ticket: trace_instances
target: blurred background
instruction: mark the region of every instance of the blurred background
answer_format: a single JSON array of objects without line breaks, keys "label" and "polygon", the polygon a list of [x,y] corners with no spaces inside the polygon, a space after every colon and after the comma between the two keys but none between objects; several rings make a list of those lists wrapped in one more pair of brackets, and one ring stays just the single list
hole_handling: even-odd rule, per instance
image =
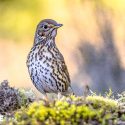
[{"label": "blurred background", "polygon": [[83,92],[83,87],[88,84],[93,91],[103,93],[110,88],[115,92],[122,92],[125,88],[125,0],[60,0],[19,0],[21,1],[13,0],[0,0],[0,81],[7,79],[12,86],[19,87],[34,88],[32,89],[36,91],[35,87],[33,86],[29,76],[26,64],[27,55],[31,48],[33,44],[35,29],[40,20],[47,18],[53,19],[60,23],[64,23],[64,26],[58,30],[58,35],[56,39],[56,43],[58,47],[64,56],[71,78],[73,88],[77,94],[81,95]]}]

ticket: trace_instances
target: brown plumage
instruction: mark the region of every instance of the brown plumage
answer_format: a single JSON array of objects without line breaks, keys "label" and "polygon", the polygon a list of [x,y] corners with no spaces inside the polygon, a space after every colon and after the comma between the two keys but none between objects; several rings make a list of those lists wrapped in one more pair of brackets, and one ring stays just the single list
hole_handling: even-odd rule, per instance
[{"label": "brown plumage", "polygon": [[63,94],[68,92],[69,91],[69,87],[71,87],[70,83],[70,79],[66,64],[65,63],[63,56],[58,49],[55,43],[55,38],[57,33],[57,29],[62,26],[62,24],[58,24],[56,21],[49,19],[44,19],[46,20],[42,20],[37,26],[34,41],[33,47],[32,47],[27,59],[27,65],[30,76],[32,81],[35,86],[44,96],[47,99],[46,93],[56,93]]}]

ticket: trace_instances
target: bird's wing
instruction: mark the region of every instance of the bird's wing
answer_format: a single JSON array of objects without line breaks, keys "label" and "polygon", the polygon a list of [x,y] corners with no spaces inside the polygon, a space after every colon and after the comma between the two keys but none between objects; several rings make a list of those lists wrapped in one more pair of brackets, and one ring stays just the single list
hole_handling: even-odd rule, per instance
[{"label": "bird's wing", "polygon": [[63,74],[63,77],[67,79],[67,83],[69,87],[71,80],[70,82],[70,78],[68,70],[63,56],[59,51],[59,58],[57,60],[59,66],[61,70],[62,76]]}]

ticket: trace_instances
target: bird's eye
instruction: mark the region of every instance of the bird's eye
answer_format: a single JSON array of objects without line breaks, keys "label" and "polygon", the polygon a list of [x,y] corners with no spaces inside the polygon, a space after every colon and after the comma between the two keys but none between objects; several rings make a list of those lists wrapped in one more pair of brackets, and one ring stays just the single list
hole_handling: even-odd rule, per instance
[{"label": "bird's eye", "polygon": [[46,25],[44,25],[43,28],[46,29],[49,27]]}]

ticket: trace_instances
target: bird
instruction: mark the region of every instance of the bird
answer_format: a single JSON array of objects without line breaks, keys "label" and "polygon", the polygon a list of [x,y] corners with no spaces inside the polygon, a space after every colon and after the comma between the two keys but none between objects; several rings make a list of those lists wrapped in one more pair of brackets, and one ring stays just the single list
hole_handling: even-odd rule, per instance
[{"label": "bird", "polygon": [[28,69],[29,74],[32,81],[37,90],[42,93],[43,96],[45,101],[47,101],[49,100],[47,94],[48,93],[53,93],[57,94],[58,98],[62,97],[61,96],[71,92],[71,89],[73,94],[73,90],[71,86],[71,82],[68,70],[63,56],[56,45],[55,39],[57,35],[57,29],[63,26],[63,24],[58,23],[54,20],[50,19],[44,19],[39,22],[36,28],[36,29],[33,46],[32,47],[27,57],[27,62],[26,62]]}]

